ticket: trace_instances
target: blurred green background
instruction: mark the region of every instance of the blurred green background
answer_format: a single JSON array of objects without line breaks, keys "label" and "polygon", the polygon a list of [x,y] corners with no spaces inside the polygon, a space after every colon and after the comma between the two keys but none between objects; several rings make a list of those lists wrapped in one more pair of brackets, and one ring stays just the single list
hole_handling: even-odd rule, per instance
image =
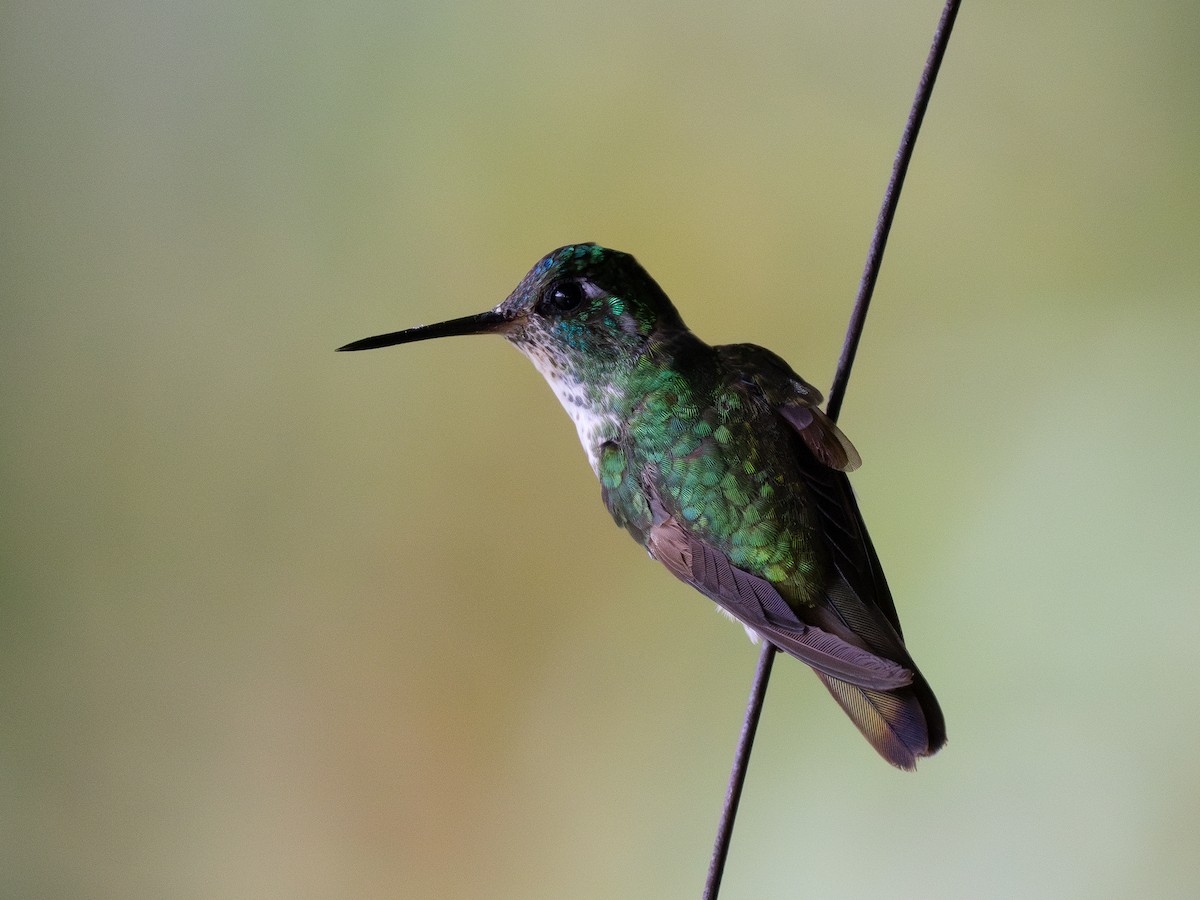
[{"label": "blurred green background", "polygon": [[[545,251],[588,239],[636,253],[703,338],[768,344],[817,385],[828,385],[887,173],[939,9],[937,3],[713,3],[73,3],[5,3],[0,24],[0,264],[3,535],[0,565],[0,894],[10,898],[689,897],[699,894],[756,651],[706,602],[650,562],[607,517],[571,425],[534,369],[501,340],[465,339],[352,356],[332,352],[349,339],[492,307]],[[925,125],[842,419],[867,463],[854,479],[917,657],[945,706],[951,744],[912,776],[885,766],[805,668],[785,658],[776,668],[722,897],[1193,897],[1200,893],[1200,776],[1197,416],[1200,259],[1200,10],[1195,3],[967,4]]]}]

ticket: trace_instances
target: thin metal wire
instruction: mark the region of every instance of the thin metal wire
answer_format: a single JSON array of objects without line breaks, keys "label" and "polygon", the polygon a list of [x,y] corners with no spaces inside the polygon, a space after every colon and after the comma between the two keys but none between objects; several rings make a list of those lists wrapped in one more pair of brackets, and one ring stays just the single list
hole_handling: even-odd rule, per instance
[{"label": "thin metal wire", "polygon": [[[827,415],[834,420],[838,418],[891,227],[915,144],[961,1],[947,0],[942,12],[893,165],[891,176],[874,231],[826,409]],[[729,780],[703,895],[704,900],[716,900],[729,850],[739,803],[776,651],[774,645],[764,642],[757,665]]]},{"label": "thin metal wire", "polygon": [[703,896],[704,900],[716,900],[720,885],[731,839],[738,806],[748,768],[749,758],[752,748],[774,659],[778,650],[764,639],[753,681],[719,824],[716,840]]},{"label": "thin metal wire", "polygon": [[942,12],[894,162],[892,172],[873,234],[842,351],[829,394],[825,413],[836,422],[838,418],[865,321],[903,185],[916,142],[960,4],[960,0],[948,0]]}]

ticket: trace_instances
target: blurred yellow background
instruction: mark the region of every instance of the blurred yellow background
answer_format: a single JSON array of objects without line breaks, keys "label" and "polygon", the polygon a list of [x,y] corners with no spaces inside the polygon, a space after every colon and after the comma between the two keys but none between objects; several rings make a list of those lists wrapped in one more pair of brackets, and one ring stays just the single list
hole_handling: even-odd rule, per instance
[{"label": "blurred yellow background", "polygon": [[[3,535],[0,569],[0,894],[9,897],[660,898],[698,895],[757,651],[705,601],[655,565],[609,521],[571,425],[534,369],[500,339],[462,339],[348,356],[332,350],[347,340],[494,306],[543,252],[587,239],[636,253],[704,339],[765,343],[818,385],[828,385],[887,173],[938,13],[938,4],[722,3],[79,3],[6,4],[0,29],[0,264]],[[906,190],[841,422],[866,459],[854,481],[897,599],[910,645],[945,707],[951,743],[913,776],[886,767],[802,665],[777,664],[721,897],[1196,897],[1200,892],[1198,515],[1200,12],[1194,3],[967,4],[960,17]]]}]

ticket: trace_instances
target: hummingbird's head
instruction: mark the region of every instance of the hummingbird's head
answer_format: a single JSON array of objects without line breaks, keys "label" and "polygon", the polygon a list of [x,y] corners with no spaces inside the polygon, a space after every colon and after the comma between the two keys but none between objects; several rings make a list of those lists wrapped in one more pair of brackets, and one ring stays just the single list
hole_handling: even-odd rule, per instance
[{"label": "hummingbird's head", "polygon": [[631,365],[664,336],[686,328],[666,294],[631,255],[589,244],[563,246],[539,260],[505,301],[488,312],[365,339],[343,346],[341,350],[361,350],[452,335],[484,333],[500,333],[526,354],[549,379],[560,373],[581,381],[605,376]]},{"label": "hummingbird's head", "polygon": [[614,372],[631,364],[667,333],[684,329],[683,322],[665,293],[631,255],[592,244],[565,245],[542,258],[496,310],[508,323],[499,330],[546,374],[545,366],[565,368],[578,374]]}]

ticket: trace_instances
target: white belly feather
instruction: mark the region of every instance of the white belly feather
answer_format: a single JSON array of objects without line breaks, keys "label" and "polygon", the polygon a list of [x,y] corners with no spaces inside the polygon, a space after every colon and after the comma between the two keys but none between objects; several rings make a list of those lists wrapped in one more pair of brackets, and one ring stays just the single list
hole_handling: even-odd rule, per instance
[{"label": "white belly feather", "polygon": [[535,343],[513,342],[529,359],[543,376],[576,426],[578,437],[586,453],[593,472],[598,474],[600,448],[602,444],[619,436],[618,418],[611,410],[617,391],[610,385],[598,386],[582,384],[562,368],[559,362]]}]

